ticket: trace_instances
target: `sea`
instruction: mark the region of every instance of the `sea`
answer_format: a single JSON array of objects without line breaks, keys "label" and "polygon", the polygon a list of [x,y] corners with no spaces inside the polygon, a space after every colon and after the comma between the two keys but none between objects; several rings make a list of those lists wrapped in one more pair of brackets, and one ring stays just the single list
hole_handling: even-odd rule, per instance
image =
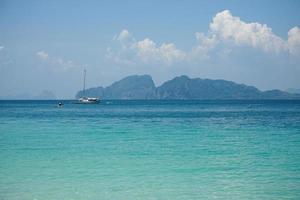
[{"label": "sea", "polygon": [[238,199],[280,200],[287,199],[300,199],[300,101],[296,100],[152,100],[104,100],[98,105],[84,105],[65,100],[63,107],[57,107],[59,101],[2,101],[0,103],[0,200],[7,200],[145,200]]}]

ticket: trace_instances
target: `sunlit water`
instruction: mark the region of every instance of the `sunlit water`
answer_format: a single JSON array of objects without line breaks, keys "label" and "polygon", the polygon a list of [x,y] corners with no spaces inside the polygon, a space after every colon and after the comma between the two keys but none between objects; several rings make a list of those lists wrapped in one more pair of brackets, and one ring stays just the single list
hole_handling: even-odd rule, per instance
[{"label": "sunlit water", "polygon": [[182,199],[300,199],[300,101],[104,101],[97,105],[79,105],[66,100],[63,108],[56,108],[57,101],[0,101],[0,199],[19,200],[35,199],[39,200],[68,199]]}]

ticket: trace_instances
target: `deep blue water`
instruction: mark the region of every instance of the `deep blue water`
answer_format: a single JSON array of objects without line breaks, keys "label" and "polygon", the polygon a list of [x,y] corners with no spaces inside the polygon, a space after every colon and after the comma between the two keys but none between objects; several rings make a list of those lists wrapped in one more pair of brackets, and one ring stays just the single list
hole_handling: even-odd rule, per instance
[{"label": "deep blue water", "polygon": [[144,101],[108,100],[96,105],[86,105],[74,104],[70,101],[64,101],[64,108],[57,108],[58,101],[0,101],[0,199],[145,199],[300,199],[300,101],[278,100],[255,101],[235,100],[187,101]]}]

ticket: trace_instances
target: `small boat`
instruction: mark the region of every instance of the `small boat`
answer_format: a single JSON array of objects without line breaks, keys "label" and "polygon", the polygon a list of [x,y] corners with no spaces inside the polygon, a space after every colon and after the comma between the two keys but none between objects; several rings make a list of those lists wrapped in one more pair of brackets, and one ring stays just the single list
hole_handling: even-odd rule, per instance
[{"label": "small boat", "polygon": [[83,96],[81,98],[80,97],[76,103],[83,104],[96,104],[100,102],[100,99],[95,97],[89,97],[85,96],[85,86],[86,74],[86,70],[84,70],[84,74],[83,89]]},{"label": "small boat", "polygon": [[78,99],[79,103],[86,104],[93,104],[101,102],[100,101],[100,99],[99,98],[89,97],[82,97]]},{"label": "small boat", "polygon": [[63,102],[58,102],[57,106],[55,107],[59,108],[63,108],[64,105]]}]

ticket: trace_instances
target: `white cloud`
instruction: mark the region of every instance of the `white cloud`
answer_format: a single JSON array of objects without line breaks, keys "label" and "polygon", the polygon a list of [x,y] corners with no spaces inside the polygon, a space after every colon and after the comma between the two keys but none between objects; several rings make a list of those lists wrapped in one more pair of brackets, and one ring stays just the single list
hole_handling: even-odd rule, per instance
[{"label": "white cloud", "polygon": [[137,49],[137,54],[140,59],[145,63],[148,63],[153,61],[158,62],[162,62],[168,65],[181,60],[185,58],[185,53],[182,51],[176,48],[176,46],[172,43],[164,43],[160,46],[157,46],[157,44],[148,38],[144,39],[144,40],[140,41],[133,45],[133,47]]},{"label": "white cloud", "polygon": [[[286,40],[276,35],[268,25],[255,22],[250,22],[250,23],[243,21],[238,17],[232,15],[229,10],[225,10],[216,14],[209,25],[209,28],[206,34],[199,32],[195,33],[197,44],[189,51],[185,52],[179,49],[177,49],[174,43],[163,43],[159,45],[152,40],[148,38],[138,41],[134,38],[128,30],[124,29],[119,34],[114,37],[113,41],[120,44],[115,48],[108,47],[107,57],[118,62],[130,64],[138,62],[147,63],[159,62],[170,65],[180,61],[192,62],[205,59],[210,59],[212,52],[219,56],[227,56],[237,47],[248,47],[256,49],[269,54],[273,54],[277,55],[283,53],[288,53],[294,56],[300,56],[300,30],[297,26],[288,31],[288,39]],[[221,51],[217,52],[217,50],[222,45]]]},{"label": "white cloud", "polygon": [[71,68],[77,67],[79,67],[72,62],[73,61],[63,59],[61,58],[50,56],[49,55],[47,52],[43,51],[38,51],[36,54],[39,58],[46,61],[53,66],[60,69],[67,70]]},{"label": "white cloud", "polygon": [[201,60],[210,58],[210,54],[209,56],[210,51],[214,49],[219,42],[216,37],[216,35],[211,35],[207,36],[203,33],[197,32],[195,35],[198,43],[197,44],[192,50],[189,57],[190,60],[194,60],[197,58]]},{"label": "white cloud", "polygon": [[123,41],[131,37],[131,35],[128,30],[125,29],[121,31],[119,35],[115,35],[114,39],[119,41]]},{"label": "white cloud", "polygon": [[261,49],[266,52],[280,53],[281,52],[287,50],[286,42],[282,39],[274,34],[272,31],[272,29],[265,24],[255,23],[247,23],[243,21],[238,17],[232,16],[229,10],[226,10],[216,14],[209,26],[210,27],[209,31],[214,35],[221,41],[233,41],[236,45],[240,46],[244,45],[252,47]]},{"label": "white cloud", "polygon": [[159,49],[156,44],[156,43],[151,40],[147,38],[145,40],[139,41],[135,44],[132,46],[137,49],[137,53],[141,60],[146,63],[150,61],[156,60],[160,59],[161,56],[158,54],[160,54]]},{"label": "white cloud", "polygon": [[44,60],[48,59],[49,57],[48,53],[47,53],[43,51],[39,51],[36,53],[38,57]]},{"label": "white cloud", "polygon": [[[170,65],[181,60],[185,59],[185,53],[181,50],[177,49],[173,43],[164,43],[158,46],[155,42],[148,38],[146,38],[140,41],[136,41],[136,39],[127,31],[129,30],[124,29],[117,35],[112,40],[119,42],[121,48],[117,49],[114,52],[111,47],[107,47],[107,57],[112,59],[117,62],[119,62],[131,64],[136,62],[149,63],[161,62],[167,65]],[[130,57],[133,59],[126,59]],[[118,44],[117,47],[118,48]]]},{"label": "white cloud", "polygon": [[300,29],[297,27],[293,27],[295,28],[290,29],[288,33],[288,45],[290,53],[294,55],[300,55]]},{"label": "white cloud", "polygon": [[172,43],[163,43],[160,47],[161,56],[165,63],[170,64],[172,64],[174,62],[180,61],[185,59],[186,55],[186,53],[184,51],[177,49],[175,45]]},{"label": "white cloud", "polygon": [[4,46],[0,46],[0,51],[4,49]]}]

